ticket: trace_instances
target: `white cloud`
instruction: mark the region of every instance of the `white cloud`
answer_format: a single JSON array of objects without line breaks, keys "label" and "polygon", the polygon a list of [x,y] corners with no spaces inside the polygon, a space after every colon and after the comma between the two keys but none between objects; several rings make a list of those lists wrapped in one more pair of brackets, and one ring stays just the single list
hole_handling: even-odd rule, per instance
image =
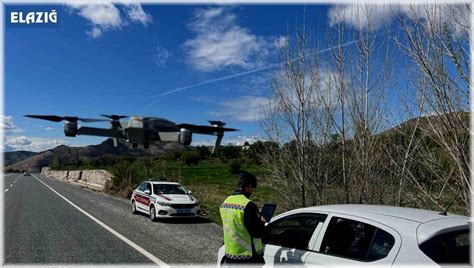
[{"label": "white cloud", "polygon": [[251,135],[253,136],[240,136],[233,138],[226,139],[227,143],[230,143],[237,146],[242,146],[247,142],[250,144],[252,144],[258,141],[263,141],[265,140],[256,135]]},{"label": "white cloud", "polygon": [[86,31],[86,33],[90,36],[94,38],[97,38],[101,36],[103,32],[103,30],[101,30],[101,29],[97,27],[94,27],[90,30]]},{"label": "white cloud", "polygon": [[[262,96],[258,96],[258,91],[254,90],[255,95],[248,95],[219,102],[219,110],[210,113],[219,116],[226,116],[239,121],[257,121],[261,119],[263,115],[277,107],[277,101],[291,101],[293,107],[298,107],[299,103],[296,93],[294,91],[294,86],[291,82],[287,80],[283,70],[279,70],[273,74],[274,80],[267,76],[259,76],[249,77],[248,83],[254,85],[254,89],[261,87],[265,84],[277,83],[280,88],[284,90],[280,93],[284,96],[277,99]],[[331,107],[337,105],[337,92],[334,84],[337,79],[336,73],[326,69],[322,70],[318,81],[311,82],[311,78],[309,73],[305,74],[306,78],[305,80],[306,94],[311,94],[312,99],[310,104],[317,109],[322,108],[328,105]],[[323,104],[321,98],[324,97],[326,104]],[[346,81],[346,85],[349,85],[349,81]],[[318,82],[320,85],[312,84]]]},{"label": "white cloud", "polygon": [[172,54],[169,50],[159,45],[157,45],[154,57],[154,62],[155,60],[156,65],[160,67],[164,65],[168,59]]},{"label": "white cloud", "polygon": [[92,29],[86,32],[92,37],[96,38],[101,36],[103,32],[112,29],[119,29],[123,24],[119,9],[115,5],[111,3],[103,3],[101,4],[72,4],[71,7],[76,10],[78,14],[84,18],[92,25]]},{"label": "white cloud", "polygon": [[[337,105],[337,91],[338,73],[329,69],[321,69],[318,70],[319,74],[316,75],[308,71],[304,73],[304,89],[303,94],[305,101],[308,105],[307,108],[321,109],[328,106],[331,107]],[[278,88],[278,91],[272,90],[275,95],[275,104],[278,102],[291,104],[290,107],[299,107],[300,103],[299,94],[302,92],[297,92],[294,83],[294,81],[290,80],[284,70],[279,70],[275,72],[274,71],[272,83]],[[347,85],[350,85],[350,81],[346,79],[345,83],[347,88],[352,88]],[[282,108],[277,105],[271,107],[278,109]]]},{"label": "white cloud", "polygon": [[[69,3],[68,6],[80,16],[87,20],[92,28],[86,31],[87,34],[93,38],[99,38],[105,31],[121,29],[127,23],[127,19],[122,17],[120,10],[117,6],[110,2],[104,1],[97,3]],[[123,7],[129,20],[133,22],[139,22],[145,26],[152,22],[151,16],[145,12],[140,4],[128,4]]]},{"label": "white cloud", "polygon": [[183,43],[187,54],[187,59],[193,68],[200,71],[212,71],[219,70],[226,67],[238,67],[246,69],[254,68],[263,65],[267,56],[272,52],[275,46],[275,42],[274,38],[267,38],[255,35],[251,33],[250,29],[237,25],[235,14],[231,13],[229,8],[223,7],[203,9],[196,9],[192,22],[187,25],[195,37]]},{"label": "white cloud", "polygon": [[49,126],[48,126],[44,128],[46,129],[45,130],[49,131],[54,130],[54,128]]},{"label": "white cloud", "polygon": [[393,4],[380,4],[358,3],[356,4],[344,4],[331,7],[328,11],[329,24],[332,26],[344,22],[358,30],[377,30],[385,24],[389,24],[395,16],[404,15],[411,19],[422,20],[427,24],[428,20],[435,23],[447,23],[457,36],[468,33],[470,26],[470,12],[466,5],[442,4],[413,4],[409,5]]},{"label": "white cloud", "polygon": [[[232,137],[226,138],[224,135],[223,141],[222,139],[221,145],[226,145],[231,144],[237,146],[242,146],[246,141],[250,144],[252,144],[258,141],[265,141],[264,139],[257,135],[251,135],[249,136],[242,136]],[[193,146],[214,146],[215,142],[215,140],[207,139],[208,140],[193,141]]]},{"label": "white cloud", "polygon": [[15,136],[4,136],[4,146],[3,151],[18,151],[22,150],[27,151],[39,152],[54,148],[59,145],[78,146],[83,146],[83,144],[78,144],[60,139],[55,139],[39,137]]},{"label": "white cloud", "polygon": [[13,116],[6,116],[2,115],[2,119],[0,123],[0,127],[2,127],[5,134],[9,134],[16,133],[24,132],[24,130],[20,128],[13,123]]},{"label": "white cloud", "polygon": [[194,141],[192,142],[192,146],[214,146],[215,144],[215,139],[213,140],[202,140]]},{"label": "white cloud", "polygon": [[471,11],[466,4],[428,4],[426,5],[405,5],[401,6],[400,11],[404,13],[409,18],[413,20],[420,20],[424,22],[425,30],[430,31],[435,30],[441,30],[445,24],[451,31],[454,35],[459,37],[463,36],[469,37],[470,31],[470,21]]},{"label": "white cloud", "polygon": [[285,47],[286,44],[287,46],[288,40],[289,42],[288,37],[283,36],[279,36],[281,37],[276,38],[274,42],[274,46],[277,48],[281,48]]},{"label": "white cloud", "polygon": [[145,12],[140,4],[136,3],[133,3],[126,5],[125,8],[127,14],[131,21],[135,22],[139,22],[143,25],[146,26],[153,21],[150,15]]},{"label": "white cloud", "polygon": [[355,4],[337,5],[329,9],[328,14],[329,24],[332,26],[344,22],[352,26],[358,30],[366,30],[369,28],[372,30],[376,30],[382,26],[385,23],[389,22],[399,9],[399,5],[373,4],[367,4],[369,3],[361,4]]},{"label": "white cloud", "polygon": [[257,96],[243,96],[238,98],[224,101],[220,103],[220,110],[217,112],[212,112],[211,114],[222,116],[227,116],[240,121],[256,121],[260,119],[264,112],[272,103],[272,102],[269,98]]},{"label": "white cloud", "polygon": [[271,89],[272,81],[272,72],[262,72],[264,73],[259,73],[247,76],[243,78],[239,84],[235,84],[236,90],[245,94],[252,95],[261,95],[267,93]]}]

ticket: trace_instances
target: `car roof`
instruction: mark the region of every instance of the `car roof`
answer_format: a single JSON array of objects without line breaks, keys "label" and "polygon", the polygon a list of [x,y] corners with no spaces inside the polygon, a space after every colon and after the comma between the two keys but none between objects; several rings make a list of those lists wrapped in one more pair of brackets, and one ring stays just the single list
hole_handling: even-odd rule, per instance
[{"label": "car roof", "polygon": [[383,216],[391,218],[396,218],[415,222],[419,223],[423,223],[435,220],[453,217],[459,217],[467,219],[467,217],[453,214],[441,215],[439,212],[421,209],[402,207],[376,205],[354,204],[342,204],[340,205],[326,205],[307,208],[306,209],[339,213],[353,215],[366,216],[375,219],[379,218]]},{"label": "car roof", "polygon": [[153,184],[157,184],[170,185],[180,185],[180,184],[176,182],[160,181],[147,181]]},{"label": "car roof", "polygon": [[423,244],[422,243],[437,235],[443,234],[445,233],[466,230],[470,229],[470,219],[466,217],[450,217],[448,218],[438,219],[421,224],[417,229],[417,235],[419,244]]}]

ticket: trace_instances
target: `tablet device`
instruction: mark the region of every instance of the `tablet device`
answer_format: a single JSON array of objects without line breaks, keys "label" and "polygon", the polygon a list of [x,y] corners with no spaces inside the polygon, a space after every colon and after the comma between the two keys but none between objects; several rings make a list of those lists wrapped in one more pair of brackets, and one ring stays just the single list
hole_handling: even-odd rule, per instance
[{"label": "tablet device", "polygon": [[276,209],[277,205],[275,204],[264,204],[260,213],[260,215],[264,217],[264,219],[268,222],[270,221]]}]

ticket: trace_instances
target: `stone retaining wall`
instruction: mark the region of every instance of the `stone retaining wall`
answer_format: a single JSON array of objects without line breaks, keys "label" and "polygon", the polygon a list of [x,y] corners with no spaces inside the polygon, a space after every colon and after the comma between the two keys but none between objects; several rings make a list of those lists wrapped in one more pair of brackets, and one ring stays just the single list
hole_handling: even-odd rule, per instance
[{"label": "stone retaining wall", "polygon": [[75,183],[88,188],[101,191],[105,191],[104,190],[108,182],[111,182],[112,178],[112,174],[107,171],[103,170],[86,170],[64,171],[58,171],[52,170],[48,167],[43,167],[40,173],[46,176],[57,179],[68,180]]},{"label": "stone retaining wall", "polygon": [[82,171],[78,170],[76,171],[69,171],[67,179],[70,180],[75,181],[80,180],[82,175]]}]

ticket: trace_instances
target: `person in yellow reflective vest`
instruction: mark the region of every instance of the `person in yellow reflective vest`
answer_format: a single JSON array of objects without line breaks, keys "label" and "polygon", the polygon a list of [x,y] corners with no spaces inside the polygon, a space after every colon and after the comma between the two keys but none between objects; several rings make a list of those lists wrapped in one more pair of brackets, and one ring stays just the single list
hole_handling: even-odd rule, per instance
[{"label": "person in yellow reflective vest", "polygon": [[263,253],[263,248],[261,238],[263,234],[265,219],[259,215],[259,211],[257,205],[249,199],[253,191],[257,186],[257,181],[255,176],[250,173],[242,173],[239,179],[237,190],[232,193],[223,203],[220,208],[220,213],[223,225],[224,237],[224,248],[225,254],[224,259],[224,263],[233,264],[264,264]]}]

